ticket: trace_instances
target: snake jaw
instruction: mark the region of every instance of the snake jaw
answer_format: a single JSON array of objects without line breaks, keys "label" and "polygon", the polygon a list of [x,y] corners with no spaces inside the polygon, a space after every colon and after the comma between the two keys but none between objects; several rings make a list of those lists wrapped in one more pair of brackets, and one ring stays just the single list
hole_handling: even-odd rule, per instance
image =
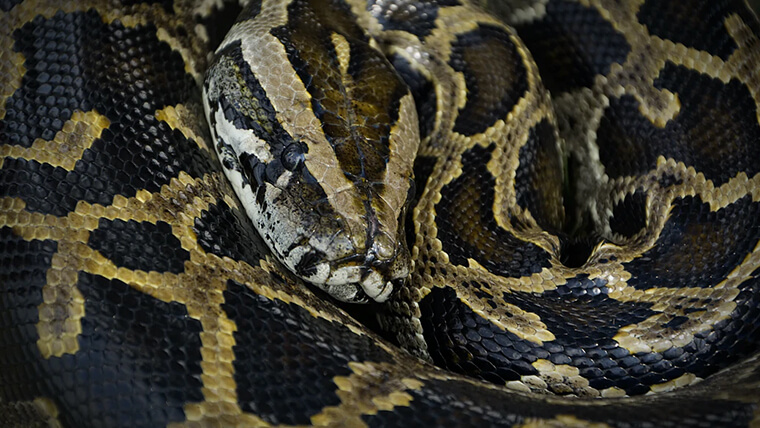
[{"label": "snake jaw", "polygon": [[325,284],[323,289],[334,298],[343,302],[361,304],[373,301],[379,303],[385,302],[395,289],[394,284],[397,280],[386,281],[377,271],[372,270],[358,283]]},{"label": "snake jaw", "polygon": [[409,276],[411,263],[409,253],[402,241],[393,247],[383,249],[385,257],[380,257],[377,249],[378,245],[374,245],[364,254],[357,254],[351,250],[349,256],[333,260],[326,260],[322,252],[312,248],[304,250],[293,270],[304,279],[322,289],[336,299],[349,303],[365,303],[371,300],[377,302],[383,302],[389,297],[395,288],[394,284],[404,281]]}]

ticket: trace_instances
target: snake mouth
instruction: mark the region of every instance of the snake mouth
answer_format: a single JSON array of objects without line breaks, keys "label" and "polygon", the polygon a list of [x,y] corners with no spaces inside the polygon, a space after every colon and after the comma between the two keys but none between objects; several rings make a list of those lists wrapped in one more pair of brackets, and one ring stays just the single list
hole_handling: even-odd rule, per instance
[{"label": "snake mouth", "polygon": [[366,286],[362,283],[356,283],[337,285],[333,285],[325,284],[324,290],[334,298],[345,303],[358,304],[364,304],[372,302],[384,302],[396,288],[393,284],[396,281],[387,281],[379,289]]},{"label": "snake mouth", "polygon": [[377,282],[376,276],[372,272],[360,281],[356,282],[331,284],[332,283],[314,284],[326,292],[332,297],[342,302],[356,304],[362,304],[372,302],[384,302],[396,288],[395,284],[403,283],[403,279]]},{"label": "snake mouth", "polygon": [[[338,263],[325,261],[314,267],[317,272],[328,272],[321,281],[313,277],[304,279],[319,287],[338,300],[349,303],[384,302],[398,286],[403,284],[409,273],[408,269],[396,269],[392,270],[352,262],[348,263]],[[389,276],[390,271],[395,273]]]},{"label": "snake mouth", "polygon": [[323,290],[337,300],[350,303],[384,302],[398,286],[404,283],[410,272],[411,265],[408,253],[401,242],[391,258],[380,258],[371,250],[363,254],[353,254],[333,260],[325,259],[323,254],[319,254],[312,249],[301,258],[301,262],[297,265],[296,272],[301,278]]}]

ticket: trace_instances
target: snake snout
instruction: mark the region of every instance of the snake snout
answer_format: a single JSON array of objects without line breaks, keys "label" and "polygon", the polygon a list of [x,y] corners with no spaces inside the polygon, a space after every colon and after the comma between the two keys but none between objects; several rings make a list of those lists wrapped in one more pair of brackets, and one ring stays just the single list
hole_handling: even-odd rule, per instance
[{"label": "snake snout", "polygon": [[[331,262],[329,278],[325,282],[332,291],[327,291],[334,297],[348,302],[361,303],[371,300],[378,302],[384,302],[397,287],[405,281],[411,271],[411,263],[409,253],[404,243],[387,239],[387,235],[378,235],[371,246],[364,254],[359,254]],[[340,287],[345,287],[340,292],[336,292]]]}]

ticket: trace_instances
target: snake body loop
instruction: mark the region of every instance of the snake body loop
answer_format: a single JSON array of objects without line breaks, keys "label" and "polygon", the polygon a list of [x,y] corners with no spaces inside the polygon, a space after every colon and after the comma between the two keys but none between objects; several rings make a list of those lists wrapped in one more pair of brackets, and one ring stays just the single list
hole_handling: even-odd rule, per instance
[{"label": "snake body loop", "polygon": [[[742,1],[479,0],[279,0],[246,2],[243,7],[213,1],[15,0],[0,2],[0,426],[180,427],[300,425],[339,426],[681,427],[686,426],[757,426],[760,418],[760,25]],[[347,309],[362,318],[375,309],[384,339],[348,315],[333,299],[357,303]],[[223,42],[216,33],[232,26]]]}]

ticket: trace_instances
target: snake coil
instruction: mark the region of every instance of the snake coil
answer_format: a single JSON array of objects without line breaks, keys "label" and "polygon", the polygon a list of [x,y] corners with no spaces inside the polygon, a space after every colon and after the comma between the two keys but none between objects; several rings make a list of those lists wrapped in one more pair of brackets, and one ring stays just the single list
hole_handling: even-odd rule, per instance
[{"label": "snake coil", "polygon": [[[464,0],[249,0],[242,8],[216,1],[0,0],[0,426],[194,427],[296,425],[347,426],[474,426],[546,427],[758,426],[760,417],[760,25],[743,1],[565,0],[468,1]],[[379,310],[379,324],[392,340],[382,339],[305,280],[343,302],[380,302],[348,307],[351,314]],[[232,26],[223,42],[216,31]]]}]

